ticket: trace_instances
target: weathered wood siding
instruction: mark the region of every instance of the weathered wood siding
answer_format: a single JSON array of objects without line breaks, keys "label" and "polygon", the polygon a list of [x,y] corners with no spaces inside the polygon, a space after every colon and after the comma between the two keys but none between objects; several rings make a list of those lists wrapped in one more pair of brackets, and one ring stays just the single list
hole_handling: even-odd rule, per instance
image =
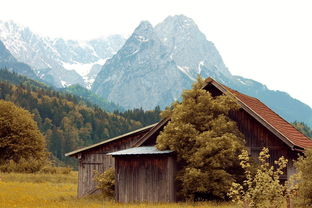
[{"label": "weathered wood siding", "polygon": [[[268,147],[270,156],[270,164],[274,166],[274,161],[283,156],[288,160],[287,170],[284,170],[285,174],[280,178],[284,179],[289,178],[289,176],[295,172],[294,169],[292,160],[297,159],[299,153],[294,151],[269,130],[262,124],[244,110],[242,109],[230,113],[230,117],[237,122],[238,127],[240,131],[244,134],[246,141],[246,145],[249,151],[250,155],[254,158],[258,158],[258,156],[263,147]],[[222,94],[222,92],[211,84],[205,87],[206,90],[210,92],[214,96],[218,96]]]},{"label": "weathered wood siding", "polygon": [[82,197],[93,193],[97,191],[95,183],[93,179],[94,175],[94,171],[102,172],[107,169],[114,166],[114,157],[106,155],[108,153],[125,149],[132,147],[138,140],[141,137],[148,131],[146,130],[127,137],[110,142],[104,145],[99,146],[86,151],[80,154],[79,164],[78,175],[78,197]]},{"label": "weathered wood siding", "polygon": [[268,147],[270,156],[269,160],[271,165],[274,165],[274,161],[279,159],[282,155],[289,161],[287,170],[283,170],[286,172],[282,177],[282,179],[286,179],[289,175],[293,173],[293,165],[292,160],[297,159],[297,154],[291,150],[292,149],[288,146],[253,117],[247,113],[242,109],[239,110],[230,113],[230,117],[237,122],[238,127],[241,132],[245,135],[246,143],[247,149],[248,147],[249,152],[252,157],[257,158],[260,152],[264,147]]},{"label": "weathered wood siding", "polygon": [[140,155],[138,156],[117,156],[115,168],[116,172],[116,201],[124,203],[133,202],[176,202],[175,189],[175,176],[176,168],[174,156],[158,155]]}]

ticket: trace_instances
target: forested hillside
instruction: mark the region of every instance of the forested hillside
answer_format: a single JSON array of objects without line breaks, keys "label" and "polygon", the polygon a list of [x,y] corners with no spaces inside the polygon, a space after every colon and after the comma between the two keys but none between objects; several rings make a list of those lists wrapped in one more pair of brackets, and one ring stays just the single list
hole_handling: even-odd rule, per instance
[{"label": "forested hillside", "polygon": [[64,154],[77,148],[92,144],[124,133],[144,126],[140,122],[131,120],[112,113],[108,113],[76,96],[56,91],[44,85],[21,76],[6,70],[0,70],[0,99],[10,101],[33,113],[35,119],[41,131],[46,137],[49,151],[59,160],[72,165],[73,163],[67,158],[65,158]]},{"label": "forested hillside", "polygon": [[62,91],[78,96],[87,100],[93,104],[97,105],[98,106],[104,110],[107,111],[111,112],[116,111],[125,111],[123,110],[125,109],[118,105],[108,101],[101,97],[93,93],[89,90],[77,84],[64,88],[62,88]]},{"label": "forested hillside", "polygon": [[154,110],[144,111],[142,108],[138,109],[128,110],[123,112],[115,111],[114,112],[114,113],[122,116],[128,119],[130,119],[135,120],[140,122],[145,126],[155,123],[159,121],[160,121],[160,108],[158,105]]}]

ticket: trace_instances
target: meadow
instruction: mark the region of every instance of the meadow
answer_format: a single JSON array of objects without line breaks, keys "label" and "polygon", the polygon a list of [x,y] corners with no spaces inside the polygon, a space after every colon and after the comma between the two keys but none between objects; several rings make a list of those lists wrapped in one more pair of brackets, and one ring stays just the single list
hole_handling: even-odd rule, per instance
[{"label": "meadow", "polygon": [[77,172],[72,172],[69,174],[32,174],[10,173],[0,173],[0,207],[3,208],[75,208],[121,208],[125,207],[134,208],[154,208],[158,207],[163,208],[176,208],[180,207],[185,208],[189,208],[193,207],[200,208],[210,208],[214,207],[223,208],[231,208],[236,206],[229,204],[205,203],[187,203],[165,204],[148,204],[144,203],[140,204],[121,204],[110,201],[104,201],[98,196],[88,197],[81,199],[76,199],[77,181]]}]

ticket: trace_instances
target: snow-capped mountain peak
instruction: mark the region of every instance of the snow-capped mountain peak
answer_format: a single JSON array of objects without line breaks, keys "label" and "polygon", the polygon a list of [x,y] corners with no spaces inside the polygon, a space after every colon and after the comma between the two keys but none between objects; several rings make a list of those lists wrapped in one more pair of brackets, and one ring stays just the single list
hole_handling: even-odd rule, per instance
[{"label": "snow-capped mountain peak", "polygon": [[116,35],[109,37],[96,39],[88,41],[65,40],[60,38],[48,38],[35,34],[28,28],[17,24],[11,21],[6,22],[0,21],[0,39],[15,58],[19,61],[26,63],[36,70],[39,77],[43,78],[46,81],[58,87],[62,87],[73,84],[79,84],[83,86],[90,86],[95,78],[96,72],[99,70],[93,70],[92,77],[88,75],[94,66],[105,63],[106,59],[111,58],[119,49],[123,45],[125,40],[122,36]]}]

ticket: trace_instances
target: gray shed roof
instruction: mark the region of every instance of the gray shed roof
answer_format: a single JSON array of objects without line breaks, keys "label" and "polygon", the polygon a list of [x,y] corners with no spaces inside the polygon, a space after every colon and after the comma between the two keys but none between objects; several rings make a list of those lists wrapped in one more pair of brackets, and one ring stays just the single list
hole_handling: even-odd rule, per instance
[{"label": "gray shed roof", "polygon": [[126,155],[149,155],[162,154],[166,154],[174,152],[171,150],[162,150],[164,151],[159,150],[154,146],[143,146],[141,147],[130,148],[128,149],[115,152],[109,153],[107,155],[117,156]]},{"label": "gray shed roof", "polygon": [[72,156],[78,153],[91,149],[95,147],[97,147],[101,145],[106,144],[113,141],[118,140],[133,134],[138,133],[142,131],[150,129],[156,125],[157,123],[150,125],[125,134],[109,139],[103,141],[86,147],[70,152],[65,154],[65,156]]}]

